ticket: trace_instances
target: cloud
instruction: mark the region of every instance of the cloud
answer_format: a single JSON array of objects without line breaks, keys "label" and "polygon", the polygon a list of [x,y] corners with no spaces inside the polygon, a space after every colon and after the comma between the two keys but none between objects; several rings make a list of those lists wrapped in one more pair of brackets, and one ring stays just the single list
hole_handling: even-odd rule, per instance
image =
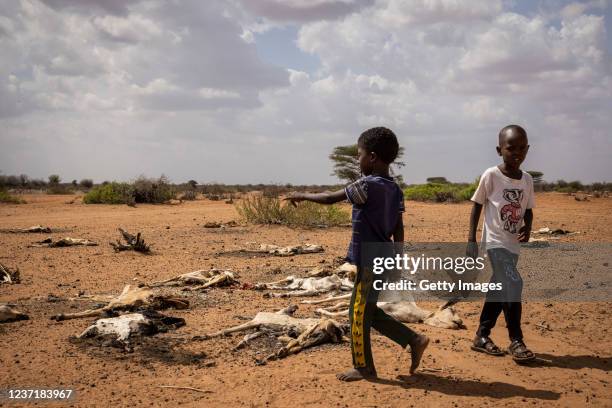
[{"label": "cloud", "polygon": [[[414,183],[433,175],[446,175],[453,180],[471,180],[497,160],[493,147],[498,129],[511,122],[526,126],[532,146],[526,168],[540,170],[551,180],[558,178],[592,180],[609,178],[610,123],[609,110],[612,100],[612,67],[602,2],[579,2],[523,14],[504,1],[406,0],[225,1],[145,2],[34,1],[9,2],[0,12],[0,117],[3,171],[44,176],[57,171],[67,178],[126,179],[144,173],[154,176],[163,172],[177,180],[312,183],[333,182],[328,154],[334,146],[351,143],[367,127],[386,125],[394,129],[406,151],[404,177]],[[270,65],[259,56],[266,42],[254,34],[286,24],[299,27],[296,48],[316,56],[321,66],[307,72]]]},{"label": "cloud", "polygon": [[[53,7],[34,1],[24,1],[21,8],[13,10],[12,19],[0,18],[0,25],[11,39],[0,43],[0,50],[5,58],[0,64],[2,71],[13,77],[9,85],[5,77],[0,80],[3,102],[0,106],[0,116],[18,115],[37,110],[81,110],[84,98],[90,102],[86,106],[120,110],[149,109],[161,110],[216,109],[230,106],[249,107],[258,105],[258,90],[289,84],[286,70],[264,64],[257,55],[254,44],[248,44],[240,38],[242,27],[225,17],[222,2],[186,2],[179,8],[166,3],[144,5],[134,2],[128,10],[110,1],[101,8],[87,8],[88,2],[46,2]],[[154,93],[137,92],[160,81],[172,84],[173,88]],[[85,8],[93,14],[85,15],[79,7]],[[92,103],[94,99],[105,103]]]},{"label": "cloud", "polygon": [[287,22],[301,22],[321,20],[331,20],[336,19],[357,11],[374,3],[374,0],[242,0],[241,3],[247,10],[258,16],[264,17],[274,21]]}]

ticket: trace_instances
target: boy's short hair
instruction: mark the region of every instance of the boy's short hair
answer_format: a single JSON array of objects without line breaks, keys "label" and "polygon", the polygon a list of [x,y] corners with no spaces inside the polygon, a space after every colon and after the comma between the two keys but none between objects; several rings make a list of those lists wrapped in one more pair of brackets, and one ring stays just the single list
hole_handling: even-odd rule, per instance
[{"label": "boy's short hair", "polygon": [[510,130],[517,133],[521,133],[523,136],[527,137],[527,133],[524,128],[519,125],[513,124],[511,124],[506,126],[499,131],[498,137],[498,141],[500,145],[506,132]]},{"label": "boy's short hair", "polygon": [[396,136],[393,131],[385,127],[376,127],[364,131],[360,136],[358,140],[358,145],[360,145],[369,151],[377,154],[385,163],[389,164],[393,162],[397,157],[399,149],[399,144]]}]

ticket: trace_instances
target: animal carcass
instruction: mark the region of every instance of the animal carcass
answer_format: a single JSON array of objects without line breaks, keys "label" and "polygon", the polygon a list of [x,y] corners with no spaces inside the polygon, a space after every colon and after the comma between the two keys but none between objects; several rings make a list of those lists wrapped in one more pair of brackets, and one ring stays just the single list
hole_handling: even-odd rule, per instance
[{"label": "animal carcass", "polygon": [[3,323],[29,319],[28,315],[21,312],[8,305],[4,304],[5,305],[0,305],[0,323]]},{"label": "animal carcass", "polygon": [[226,286],[238,283],[237,278],[237,274],[228,270],[210,269],[212,270],[200,270],[187,273],[162,281],[151,283],[149,287],[186,285],[191,285],[195,286],[190,290],[198,290],[216,286]]},{"label": "animal carcass", "polygon": [[18,268],[14,269],[14,270],[7,267],[1,264],[0,265],[0,284],[5,283],[11,284],[20,283],[20,273]]},{"label": "animal carcass", "polygon": [[304,254],[319,253],[324,251],[323,246],[314,244],[294,245],[290,246],[282,247],[276,245],[268,244],[260,244],[258,248],[254,249],[246,250],[248,252],[263,253],[267,253],[272,255],[281,256],[291,256],[300,254]]},{"label": "animal carcass", "polygon": [[[267,332],[271,332],[286,344],[276,352],[268,356],[264,361],[285,357],[289,355],[298,353],[303,349],[330,342],[335,343],[341,342],[348,328],[331,319],[323,318],[293,318],[293,314],[298,306],[289,306],[288,308],[275,312],[259,312],[251,321],[204,336],[208,339],[256,328],[256,332],[245,336],[237,348],[245,344],[249,341]],[[297,338],[288,337],[289,332],[296,334]]]},{"label": "animal carcass", "polygon": [[[453,307],[451,302],[448,302],[434,311],[429,311],[421,308],[413,301],[398,301],[394,302],[378,302],[377,306],[398,320],[405,323],[423,323],[430,326],[449,329],[460,329],[465,327],[461,318]],[[344,316],[348,317],[348,310],[349,304],[346,300],[327,308],[320,308],[316,310],[317,314],[330,317],[339,317]],[[346,299],[351,295],[345,295],[314,301],[306,301],[302,303],[317,304]]]},{"label": "animal carcass", "polygon": [[283,290],[288,292],[282,293],[272,293],[266,295],[272,297],[288,297],[313,296],[334,291],[350,291],[353,287],[353,282],[345,278],[340,278],[337,274],[318,278],[317,277],[299,278],[291,276],[275,282],[263,283],[257,283],[254,289],[261,290],[269,289],[272,290]]},{"label": "animal carcass", "polygon": [[149,312],[143,313],[131,313],[116,317],[99,319],[76,337],[80,339],[92,337],[103,337],[108,336],[123,343],[127,343],[131,337],[139,335],[152,335],[161,331],[165,331],[169,328],[177,328],[185,325],[184,319],[180,318],[169,317],[156,312]]},{"label": "animal carcass", "polygon": [[66,237],[53,242],[52,238],[48,238],[30,245],[30,247],[46,247],[53,248],[58,247],[81,246],[97,246],[98,244],[92,241],[86,239]]},{"label": "animal carcass", "polygon": [[58,321],[77,318],[101,316],[105,314],[110,314],[120,311],[135,311],[140,309],[155,310],[161,310],[169,308],[182,309],[188,308],[189,304],[188,300],[181,298],[176,298],[154,294],[151,289],[142,287],[142,288],[126,285],[119,296],[110,300],[107,305],[99,308],[86,310],[81,312],[69,313],[52,316],[51,318]]}]

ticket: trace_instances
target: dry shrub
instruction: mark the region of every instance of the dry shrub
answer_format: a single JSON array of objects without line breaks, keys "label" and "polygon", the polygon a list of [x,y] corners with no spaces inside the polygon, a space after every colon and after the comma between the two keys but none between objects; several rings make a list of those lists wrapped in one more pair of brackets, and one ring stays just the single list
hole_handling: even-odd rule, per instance
[{"label": "dry shrub", "polygon": [[180,197],[181,200],[190,201],[196,200],[197,198],[197,192],[194,190],[185,190]]},{"label": "dry shrub", "polygon": [[350,218],[349,213],[334,205],[327,206],[309,202],[303,202],[294,207],[288,204],[283,205],[279,198],[272,197],[268,197],[261,195],[253,195],[243,199],[240,203],[236,204],[237,212],[248,222],[255,224],[278,224],[290,226],[305,227],[327,227],[344,225],[350,222]]},{"label": "dry shrub", "polygon": [[0,189],[0,203],[24,204],[26,203],[26,201],[18,197],[14,196],[10,194],[5,190],[1,188]]}]

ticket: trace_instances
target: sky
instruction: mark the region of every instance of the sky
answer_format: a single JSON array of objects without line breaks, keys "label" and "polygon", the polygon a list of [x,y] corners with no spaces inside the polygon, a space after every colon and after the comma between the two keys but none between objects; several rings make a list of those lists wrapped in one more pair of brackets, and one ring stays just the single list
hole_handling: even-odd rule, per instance
[{"label": "sky", "polygon": [[0,0],[0,173],[44,178],[57,173],[64,179],[130,180],[142,174],[153,178],[165,173],[173,182],[272,183],[313,184],[337,183],[329,156],[334,146],[354,144],[362,131],[378,125],[392,128],[405,150],[401,172],[406,183],[419,183],[432,176],[443,176],[452,181],[472,181],[487,168],[500,162],[495,149],[499,129],[513,122],[527,128],[531,147],[523,169],[542,171],[546,180],[612,181],[612,1],[400,0],[140,0]]}]

